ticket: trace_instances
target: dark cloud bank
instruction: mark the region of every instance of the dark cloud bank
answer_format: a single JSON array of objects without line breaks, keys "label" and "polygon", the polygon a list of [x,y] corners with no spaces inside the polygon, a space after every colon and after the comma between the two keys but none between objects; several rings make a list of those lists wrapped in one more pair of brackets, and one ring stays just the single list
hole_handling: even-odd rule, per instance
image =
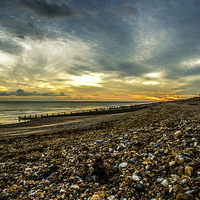
[{"label": "dark cloud bank", "polygon": [[76,13],[67,5],[67,3],[63,1],[57,2],[59,1],[49,0],[42,0],[44,1],[38,0],[31,1],[23,0],[18,0],[19,3],[23,6],[28,9],[35,14],[41,16],[51,18],[63,16],[68,17],[72,16]]},{"label": "dark cloud bank", "polygon": [[24,90],[20,89],[16,90],[18,91],[12,92],[0,92],[0,96],[14,96],[12,95],[17,96],[67,96],[62,92],[58,93],[60,94],[53,93],[55,92],[41,93],[37,93],[36,91],[32,92],[25,92]]}]

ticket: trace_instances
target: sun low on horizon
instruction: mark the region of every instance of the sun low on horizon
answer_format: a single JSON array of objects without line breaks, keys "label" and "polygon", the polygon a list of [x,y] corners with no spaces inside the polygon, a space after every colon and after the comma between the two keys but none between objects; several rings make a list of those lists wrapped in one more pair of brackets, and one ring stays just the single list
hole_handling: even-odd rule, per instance
[{"label": "sun low on horizon", "polygon": [[134,101],[138,100],[149,101],[162,101],[189,98],[197,95],[200,91],[200,25],[199,21],[200,15],[200,2],[193,0],[189,1],[183,0],[154,0],[150,1],[140,0],[101,0],[95,0],[91,1],[85,0],[0,0],[0,101],[19,100],[31,101],[36,100],[54,100],[67,101],[71,100],[86,101]]}]

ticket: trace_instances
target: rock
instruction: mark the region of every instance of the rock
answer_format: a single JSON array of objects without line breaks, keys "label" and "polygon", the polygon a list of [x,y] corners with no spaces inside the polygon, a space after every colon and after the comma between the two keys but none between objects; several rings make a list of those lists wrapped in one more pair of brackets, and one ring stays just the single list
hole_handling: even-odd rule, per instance
[{"label": "rock", "polygon": [[119,167],[120,168],[126,168],[128,164],[129,163],[124,162],[120,164]]},{"label": "rock", "polygon": [[193,168],[190,166],[186,166],[184,172],[185,170],[185,175],[190,176],[191,177],[193,173]]},{"label": "rock", "polygon": [[135,180],[139,181],[140,179],[137,175],[133,174],[132,177],[133,180]]},{"label": "rock", "polygon": [[96,143],[103,144],[105,142],[102,138],[101,140],[96,140]]},{"label": "rock", "polygon": [[161,177],[160,177],[158,179],[157,177],[157,182],[161,182],[165,179]]},{"label": "rock", "polygon": [[181,182],[178,183],[181,185],[183,185],[187,183],[189,181],[186,179],[182,179]]},{"label": "rock", "polygon": [[89,151],[89,148],[85,145],[82,146],[82,151]]},{"label": "rock", "polygon": [[182,132],[180,130],[178,131],[177,131],[174,133],[175,137],[180,138],[182,136]]},{"label": "rock", "polygon": [[165,179],[160,183],[165,187],[169,185],[169,183],[167,179],[166,179]]},{"label": "rock", "polygon": [[79,187],[78,185],[71,185],[72,190],[73,189],[77,189],[78,191]]},{"label": "rock", "polygon": [[183,175],[184,174],[183,170],[184,172],[184,168],[183,167],[179,167],[177,173],[179,176]]},{"label": "rock", "polygon": [[88,182],[92,182],[93,180],[92,176],[90,175],[92,174],[88,174],[85,178],[86,181]]},{"label": "rock", "polygon": [[171,166],[175,165],[176,162],[175,161],[171,161],[170,163],[169,161],[169,167],[173,167]]},{"label": "rock", "polygon": [[189,156],[190,157],[191,156],[190,153],[185,152],[183,155],[185,156]]},{"label": "rock", "polygon": [[130,160],[129,158],[129,163],[132,164],[134,164],[136,162],[136,158],[131,158]]},{"label": "rock", "polygon": [[143,144],[144,143],[140,141],[136,141],[132,144],[136,147],[141,147]]},{"label": "rock", "polygon": [[195,194],[198,194],[200,190],[200,189],[193,189],[195,190],[190,190],[185,192],[185,194],[193,194],[191,195]]},{"label": "rock", "polygon": [[87,184],[86,183],[83,183],[79,184],[79,187],[85,187],[83,188],[87,187]]},{"label": "rock", "polygon": [[139,191],[143,191],[144,192],[146,188],[145,187],[143,184],[139,183],[133,183],[132,186],[133,187],[137,190]]},{"label": "rock", "polygon": [[180,164],[179,165],[183,163],[184,161],[184,157],[181,155],[177,155],[175,158],[176,163]]},{"label": "rock", "polygon": [[109,148],[109,152],[112,152],[114,150],[111,148]]},{"label": "rock", "polygon": [[103,162],[103,167],[106,169],[110,169],[111,167],[109,163],[107,162]]},{"label": "rock", "polygon": [[168,154],[169,150],[167,149],[165,149],[164,152],[165,155]]},{"label": "rock", "polygon": [[91,198],[90,200],[100,200],[101,199],[99,195],[98,194],[94,194]]},{"label": "rock", "polygon": [[124,180],[120,186],[120,188],[124,187],[126,184],[126,182]]},{"label": "rock", "polygon": [[184,157],[184,162],[191,162],[192,160],[192,158],[188,157]]},{"label": "rock", "polygon": [[199,142],[194,142],[194,145],[192,146],[197,147],[198,143]]},{"label": "rock", "polygon": [[109,200],[114,200],[115,198],[115,196],[113,195],[109,196],[106,198]]},{"label": "rock", "polygon": [[117,148],[118,151],[121,151],[125,149],[127,147],[123,144],[120,144]]},{"label": "rock", "polygon": [[184,194],[180,193],[176,196],[176,200],[183,200],[183,198]]},{"label": "rock", "polygon": [[83,157],[78,157],[77,160],[78,158],[79,162],[83,161]]}]

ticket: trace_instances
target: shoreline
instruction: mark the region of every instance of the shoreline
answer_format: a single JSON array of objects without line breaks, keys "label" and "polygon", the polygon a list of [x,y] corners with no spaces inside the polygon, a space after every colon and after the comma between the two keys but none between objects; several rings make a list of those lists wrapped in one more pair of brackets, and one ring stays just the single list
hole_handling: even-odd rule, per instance
[{"label": "shoreline", "polygon": [[[2,125],[20,123],[25,120],[22,119],[26,116],[27,119],[26,120],[27,122],[30,118],[30,115],[32,119],[33,119],[37,117],[40,118],[44,118],[48,115],[49,116],[55,115],[53,116],[64,116],[64,113],[66,113],[65,117],[66,115],[70,116],[71,111],[72,112],[74,116],[78,111],[80,116],[80,112],[90,110],[94,111],[94,109],[104,110],[108,110],[109,108],[116,107],[124,106],[137,105],[146,103],[150,103],[148,102],[143,102],[137,103],[139,102],[122,101],[106,102],[108,101],[98,102],[91,102],[91,106],[88,105],[90,105],[89,102],[85,101],[87,102],[80,102],[84,104],[81,105],[82,108],[75,107],[76,103],[79,104],[79,102],[46,102],[49,103],[61,103],[61,108],[63,104],[65,105],[62,110],[58,107],[51,109],[53,107],[46,106],[49,107],[49,111],[47,111],[47,109],[43,112],[39,112],[38,109],[34,110],[30,110],[30,114],[27,110],[26,113],[20,114],[20,113],[16,115],[16,112],[12,115],[9,117],[0,117],[0,121],[1,121],[0,125]],[[72,105],[66,108],[64,107],[66,107],[68,103],[75,103],[72,107]],[[20,106],[22,102],[20,100]],[[86,108],[85,106],[82,106],[86,104]],[[35,101],[33,102],[30,103],[35,103]],[[27,109],[27,106],[24,107]],[[42,103],[44,102],[40,102],[38,103]],[[14,102],[12,101],[11,101],[12,103]],[[18,119],[21,118],[21,120]]]},{"label": "shoreline", "polygon": [[33,122],[27,122],[22,126],[8,126],[0,129],[0,133],[6,130],[12,131],[37,130],[42,132],[33,133],[19,136],[5,137],[0,143],[0,168],[2,172],[0,175],[0,197],[7,199],[84,199],[92,198],[90,200],[99,199],[105,200],[126,199],[141,199],[145,200],[160,199],[193,200],[200,198],[200,191],[199,187],[200,181],[200,98],[181,101],[166,103],[147,108],[138,111],[106,115],[84,116],[75,116],[67,121],[66,118],[46,118]]},{"label": "shoreline", "polygon": [[[48,134],[52,134],[57,131],[74,129],[78,129],[81,127],[87,127],[89,130],[90,126],[92,126],[96,124],[99,124],[103,122],[113,121],[119,119],[127,118],[131,115],[135,115],[136,116],[140,114],[145,112],[145,110],[142,110],[138,111],[127,113],[108,114],[104,115],[97,115],[77,116],[57,117],[45,118],[41,118],[25,122],[15,124],[11,124],[1,125],[0,128],[0,141],[7,138],[11,138],[28,136],[34,133],[32,132],[36,130],[42,135],[47,133],[45,132],[48,131],[47,135]],[[21,131],[21,135],[17,133]],[[35,134],[38,135],[39,133]]]},{"label": "shoreline", "polygon": [[[145,104],[139,104],[135,106],[141,106],[145,105],[145,107],[137,110],[125,112],[117,113],[112,113],[97,115],[81,115],[63,116],[61,115],[41,118],[33,119],[27,121],[23,121],[19,123],[4,124],[0,125],[0,141],[6,138],[12,138],[19,137],[28,136],[35,133],[36,135],[41,134],[47,134],[42,132],[49,131],[52,135],[54,131],[58,131],[64,129],[70,129],[70,127],[76,127],[77,124],[82,124],[78,126],[89,126],[93,123],[95,124],[100,123],[104,121],[111,121],[115,120],[120,117],[129,118],[130,115],[134,115],[137,116],[139,112],[140,113],[144,113],[157,106],[170,105],[188,105],[193,104],[200,101],[195,101],[199,99],[197,98],[193,98],[191,99],[183,100],[179,100],[167,102],[156,102]],[[121,106],[118,108],[127,107],[129,108],[133,106],[132,105],[128,105],[123,106]],[[24,126],[24,130],[19,130],[16,129],[22,128],[23,129]],[[21,134],[20,135],[20,131],[23,133]]]}]

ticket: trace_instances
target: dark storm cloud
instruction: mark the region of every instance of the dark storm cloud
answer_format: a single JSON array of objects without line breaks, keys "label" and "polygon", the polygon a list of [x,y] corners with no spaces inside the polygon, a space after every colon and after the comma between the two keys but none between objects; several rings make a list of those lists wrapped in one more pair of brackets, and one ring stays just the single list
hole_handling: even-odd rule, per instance
[{"label": "dark storm cloud", "polygon": [[16,90],[18,91],[12,92],[0,92],[0,96],[14,96],[12,95],[17,96],[64,96],[66,95],[62,92],[61,92],[58,94],[57,94],[53,92],[41,93],[37,93],[36,91],[32,92],[25,92],[24,90],[20,89]]},{"label": "dark storm cloud", "polygon": [[68,67],[68,69],[66,71],[68,74],[78,76],[82,76],[83,74],[87,74],[91,71],[93,71],[93,72],[97,70],[95,69],[94,69],[90,66],[79,65],[75,65],[72,67]]},{"label": "dark storm cloud", "polygon": [[63,16],[66,17],[70,17],[74,15],[75,14],[73,10],[63,1],[57,2],[59,1],[47,0],[36,0],[32,1],[22,0],[18,0],[18,2],[26,8],[33,12],[33,13],[37,15],[46,17],[51,18]]},{"label": "dark storm cloud", "polygon": [[12,54],[17,54],[22,51],[22,47],[18,44],[13,42],[14,41],[10,41],[6,39],[7,40],[1,40],[0,38],[0,50],[2,50],[4,52]]},{"label": "dark storm cloud", "polygon": [[25,36],[23,35],[17,35],[17,37],[24,40],[25,38]]},{"label": "dark storm cloud", "polygon": [[[13,37],[14,35],[10,35],[14,33],[17,38],[24,39],[26,39],[26,37],[31,37],[35,39],[42,39],[43,37],[42,35],[33,24],[32,22],[28,21],[25,19],[20,19],[20,16],[17,17],[13,19],[12,17],[11,19],[8,13],[3,16],[6,18],[0,19],[0,23],[4,29],[4,31],[10,32],[9,33],[4,41],[4,43],[7,39],[9,42],[7,43],[12,43],[13,46],[18,45],[16,41],[13,41]],[[10,48],[12,53],[13,50]],[[8,47],[9,49],[9,44]]]},{"label": "dark storm cloud", "polygon": [[197,67],[192,68],[185,70],[184,71],[184,75],[190,76],[194,76],[195,74],[195,76],[200,75],[200,65]]},{"label": "dark storm cloud", "polygon": [[138,63],[130,62],[122,62],[118,61],[116,62],[112,62],[112,64],[110,64],[105,60],[102,59],[100,62],[100,63],[102,66],[103,70],[108,71],[115,72],[117,73],[119,77],[127,77],[132,76],[139,77],[143,75],[144,74],[149,73],[154,71],[155,70],[151,67],[147,67]]},{"label": "dark storm cloud", "polygon": [[26,25],[28,26],[26,27],[33,28],[34,28],[34,25],[30,22],[29,21]]},{"label": "dark storm cloud", "polygon": [[172,80],[179,80],[181,82],[185,82],[185,78],[192,76],[196,76],[200,75],[200,66],[192,67],[187,67],[181,68],[176,66],[175,65],[173,69],[173,67],[169,69],[166,69],[166,70],[164,74],[164,78]]},{"label": "dark storm cloud", "polygon": [[172,88],[172,90],[177,90],[179,91],[178,94],[183,94],[198,95],[200,92],[199,86],[200,84],[200,80],[195,79],[197,80],[193,80],[186,82],[184,82],[182,86]]},{"label": "dark storm cloud", "polygon": [[150,68],[148,68],[144,66],[139,65],[139,64],[129,62],[125,62],[123,63],[119,63],[118,68],[119,71],[122,72],[122,75],[127,76],[137,76],[137,77],[141,76],[145,73],[149,73],[153,70]]}]

